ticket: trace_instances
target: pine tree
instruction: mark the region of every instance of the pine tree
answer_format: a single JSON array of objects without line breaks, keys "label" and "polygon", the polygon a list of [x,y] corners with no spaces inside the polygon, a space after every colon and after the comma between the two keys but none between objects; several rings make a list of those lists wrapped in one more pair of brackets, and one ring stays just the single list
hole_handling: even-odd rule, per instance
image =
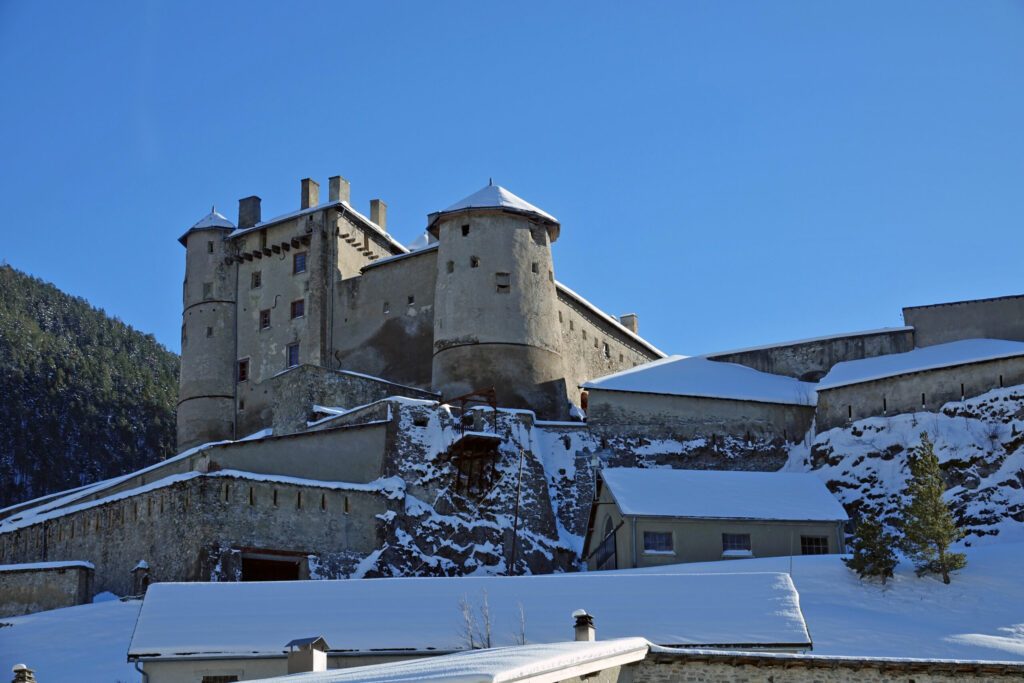
[{"label": "pine tree", "polygon": [[920,446],[912,452],[908,462],[911,476],[908,488],[909,501],[902,510],[902,525],[904,533],[904,550],[914,563],[918,577],[927,573],[941,574],[944,584],[950,584],[950,572],[966,567],[966,556],[962,553],[949,553],[949,546],[964,536],[943,499],[945,485],[933,445],[927,433],[922,433]]},{"label": "pine tree", "polygon": [[873,516],[866,516],[859,521],[852,540],[852,556],[843,560],[846,565],[858,574],[859,578],[872,577],[880,577],[883,585],[893,576],[893,572],[898,562],[894,549],[898,541],[894,534],[886,533],[882,524]]}]

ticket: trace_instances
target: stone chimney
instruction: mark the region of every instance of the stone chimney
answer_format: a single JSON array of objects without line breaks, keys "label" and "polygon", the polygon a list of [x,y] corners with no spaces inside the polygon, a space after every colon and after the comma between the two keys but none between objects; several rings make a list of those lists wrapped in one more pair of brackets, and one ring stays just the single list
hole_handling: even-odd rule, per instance
[{"label": "stone chimney", "polygon": [[576,641],[596,641],[596,632],[593,617],[581,608],[571,613],[575,621],[574,628]]},{"label": "stone chimney", "polygon": [[319,184],[315,181],[309,178],[305,178],[301,180],[301,209],[305,209],[317,206],[319,203]]},{"label": "stone chimney", "polygon": [[30,669],[24,664],[15,664],[12,669],[13,673],[12,683],[35,683],[36,679],[34,675],[34,671]]},{"label": "stone chimney", "polygon": [[372,199],[370,203],[370,219],[379,226],[382,230],[387,231],[386,222],[387,206],[385,202],[379,199]]},{"label": "stone chimney", "polygon": [[329,202],[342,201],[350,204],[350,183],[344,178],[340,176],[333,176],[329,178]]},{"label": "stone chimney", "polygon": [[628,313],[620,316],[620,323],[626,328],[635,334],[638,334],[638,316],[634,313]]},{"label": "stone chimney", "polygon": [[257,196],[251,196],[239,200],[239,208],[237,225],[239,229],[249,228],[261,222],[261,198]]},{"label": "stone chimney", "polygon": [[327,650],[330,648],[322,636],[296,639],[288,643],[287,673],[323,672],[327,670]]}]

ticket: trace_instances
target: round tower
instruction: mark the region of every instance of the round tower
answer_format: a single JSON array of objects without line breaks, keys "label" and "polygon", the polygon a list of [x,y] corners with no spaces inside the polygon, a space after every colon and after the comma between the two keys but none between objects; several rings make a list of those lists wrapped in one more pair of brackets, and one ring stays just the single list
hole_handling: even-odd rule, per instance
[{"label": "round tower", "polygon": [[234,438],[236,364],[235,353],[236,267],[229,254],[227,237],[235,226],[214,209],[192,227],[178,240],[186,249],[185,279],[183,285],[183,314],[180,365],[179,398],[177,409],[177,445],[179,451],[207,442]]},{"label": "round tower", "polygon": [[561,225],[555,218],[499,186],[491,185],[444,210],[430,215],[428,230],[438,241],[438,269],[434,303],[433,387],[447,399],[475,391],[494,388],[500,405],[531,409],[544,418],[564,418],[568,410],[564,365],[562,361],[556,292],[550,244],[557,239]]}]

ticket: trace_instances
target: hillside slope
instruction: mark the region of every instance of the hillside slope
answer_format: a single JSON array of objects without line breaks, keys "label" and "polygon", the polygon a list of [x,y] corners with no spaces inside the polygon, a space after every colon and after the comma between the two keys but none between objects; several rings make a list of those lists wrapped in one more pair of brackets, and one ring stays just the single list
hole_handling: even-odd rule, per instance
[{"label": "hillside slope", "polygon": [[50,284],[0,264],[0,507],[140,468],[174,451],[178,358],[153,339],[108,316],[80,298],[67,295]]}]

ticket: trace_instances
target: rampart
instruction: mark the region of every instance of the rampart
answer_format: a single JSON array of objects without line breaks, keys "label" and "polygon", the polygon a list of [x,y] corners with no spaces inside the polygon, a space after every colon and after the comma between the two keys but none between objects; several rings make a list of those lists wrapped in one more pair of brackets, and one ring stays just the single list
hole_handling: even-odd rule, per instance
[{"label": "rampart", "polygon": [[89,562],[72,561],[43,563],[0,565],[0,616],[16,616],[88,603],[92,599],[93,567]]},{"label": "rampart", "polygon": [[904,307],[903,312],[904,322],[914,328],[916,344],[921,347],[965,339],[986,338],[1024,341],[1024,295],[1002,297],[911,307]]}]

